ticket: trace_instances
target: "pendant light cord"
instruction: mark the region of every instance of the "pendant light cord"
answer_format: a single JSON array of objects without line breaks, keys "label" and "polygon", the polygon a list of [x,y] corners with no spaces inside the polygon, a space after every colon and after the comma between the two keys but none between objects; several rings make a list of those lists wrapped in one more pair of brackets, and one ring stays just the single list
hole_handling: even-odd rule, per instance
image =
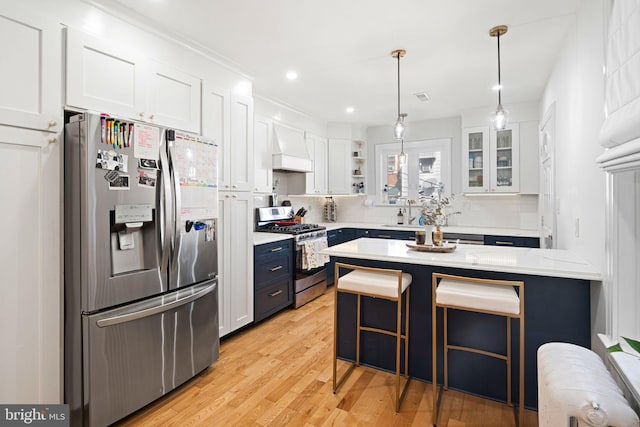
[{"label": "pendant light cord", "polygon": [[498,58],[498,95],[499,105],[501,105],[501,72],[500,51],[500,33],[498,30],[497,37]]},{"label": "pendant light cord", "polygon": [[400,118],[400,110],[401,112],[400,105],[400,54],[398,51],[397,58],[397,69],[398,67],[397,76],[398,96],[398,118]]}]

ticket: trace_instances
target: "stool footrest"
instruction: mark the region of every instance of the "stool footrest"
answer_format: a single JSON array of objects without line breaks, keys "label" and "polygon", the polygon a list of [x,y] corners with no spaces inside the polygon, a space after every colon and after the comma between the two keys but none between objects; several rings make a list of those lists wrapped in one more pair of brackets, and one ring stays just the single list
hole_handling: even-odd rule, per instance
[{"label": "stool footrest", "polygon": [[507,361],[507,356],[502,354],[481,350],[476,348],[461,346],[452,345],[448,345],[447,348],[455,350],[469,352],[479,354]]},{"label": "stool footrest", "polygon": [[[379,333],[395,337],[397,335],[395,331],[390,331],[388,330],[371,327],[360,326],[360,330],[363,331],[367,331],[372,332]],[[406,339],[406,334],[402,334],[400,335],[401,339]]]}]

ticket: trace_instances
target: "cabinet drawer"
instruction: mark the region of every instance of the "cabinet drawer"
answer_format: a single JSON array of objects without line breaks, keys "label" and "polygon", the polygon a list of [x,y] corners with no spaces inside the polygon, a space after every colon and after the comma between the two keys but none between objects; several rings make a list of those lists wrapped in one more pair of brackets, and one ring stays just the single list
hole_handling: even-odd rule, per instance
[{"label": "cabinet drawer", "polygon": [[292,254],[293,248],[293,243],[291,239],[280,241],[259,245],[254,247],[254,254],[256,258],[257,258],[263,255],[280,254]]},{"label": "cabinet drawer", "polygon": [[256,322],[261,320],[292,304],[293,299],[292,295],[293,285],[291,277],[273,283],[255,292],[254,307],[254,318]]},{"label": "cabinet drawer", "polygon": [[259,257],[255,257],[254,262],[254,281],[256,288],[274,280],[281,278],[293,278],[293,255],[288,253],[282,255],[275,253],[276,254],[264,255]]}]

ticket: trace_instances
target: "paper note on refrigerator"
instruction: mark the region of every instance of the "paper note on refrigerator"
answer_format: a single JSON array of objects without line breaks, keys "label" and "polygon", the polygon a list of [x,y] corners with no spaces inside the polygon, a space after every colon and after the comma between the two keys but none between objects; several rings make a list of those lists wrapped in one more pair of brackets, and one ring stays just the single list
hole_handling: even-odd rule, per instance
[{"label": "paper note on refrigerator", "polygon": [[133,139],[134,139],[134,157],[140,159],[145,159],[158,160],[159,156],[160,138],[160,129],[157,127],[145,124],[135,123]]}]

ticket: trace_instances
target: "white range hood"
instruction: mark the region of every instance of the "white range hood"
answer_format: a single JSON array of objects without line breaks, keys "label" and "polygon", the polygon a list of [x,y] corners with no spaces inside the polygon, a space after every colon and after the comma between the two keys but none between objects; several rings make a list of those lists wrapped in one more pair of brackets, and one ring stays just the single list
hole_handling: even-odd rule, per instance
[{"label": "white range hood", "polygon": [[274,124],[273,128],[274,134],[274,139],[272,159],[272,166],[274,170],[278,170],[298,172],[313,172],[313,163],[308,153],[303,131],[278,124]]}]

